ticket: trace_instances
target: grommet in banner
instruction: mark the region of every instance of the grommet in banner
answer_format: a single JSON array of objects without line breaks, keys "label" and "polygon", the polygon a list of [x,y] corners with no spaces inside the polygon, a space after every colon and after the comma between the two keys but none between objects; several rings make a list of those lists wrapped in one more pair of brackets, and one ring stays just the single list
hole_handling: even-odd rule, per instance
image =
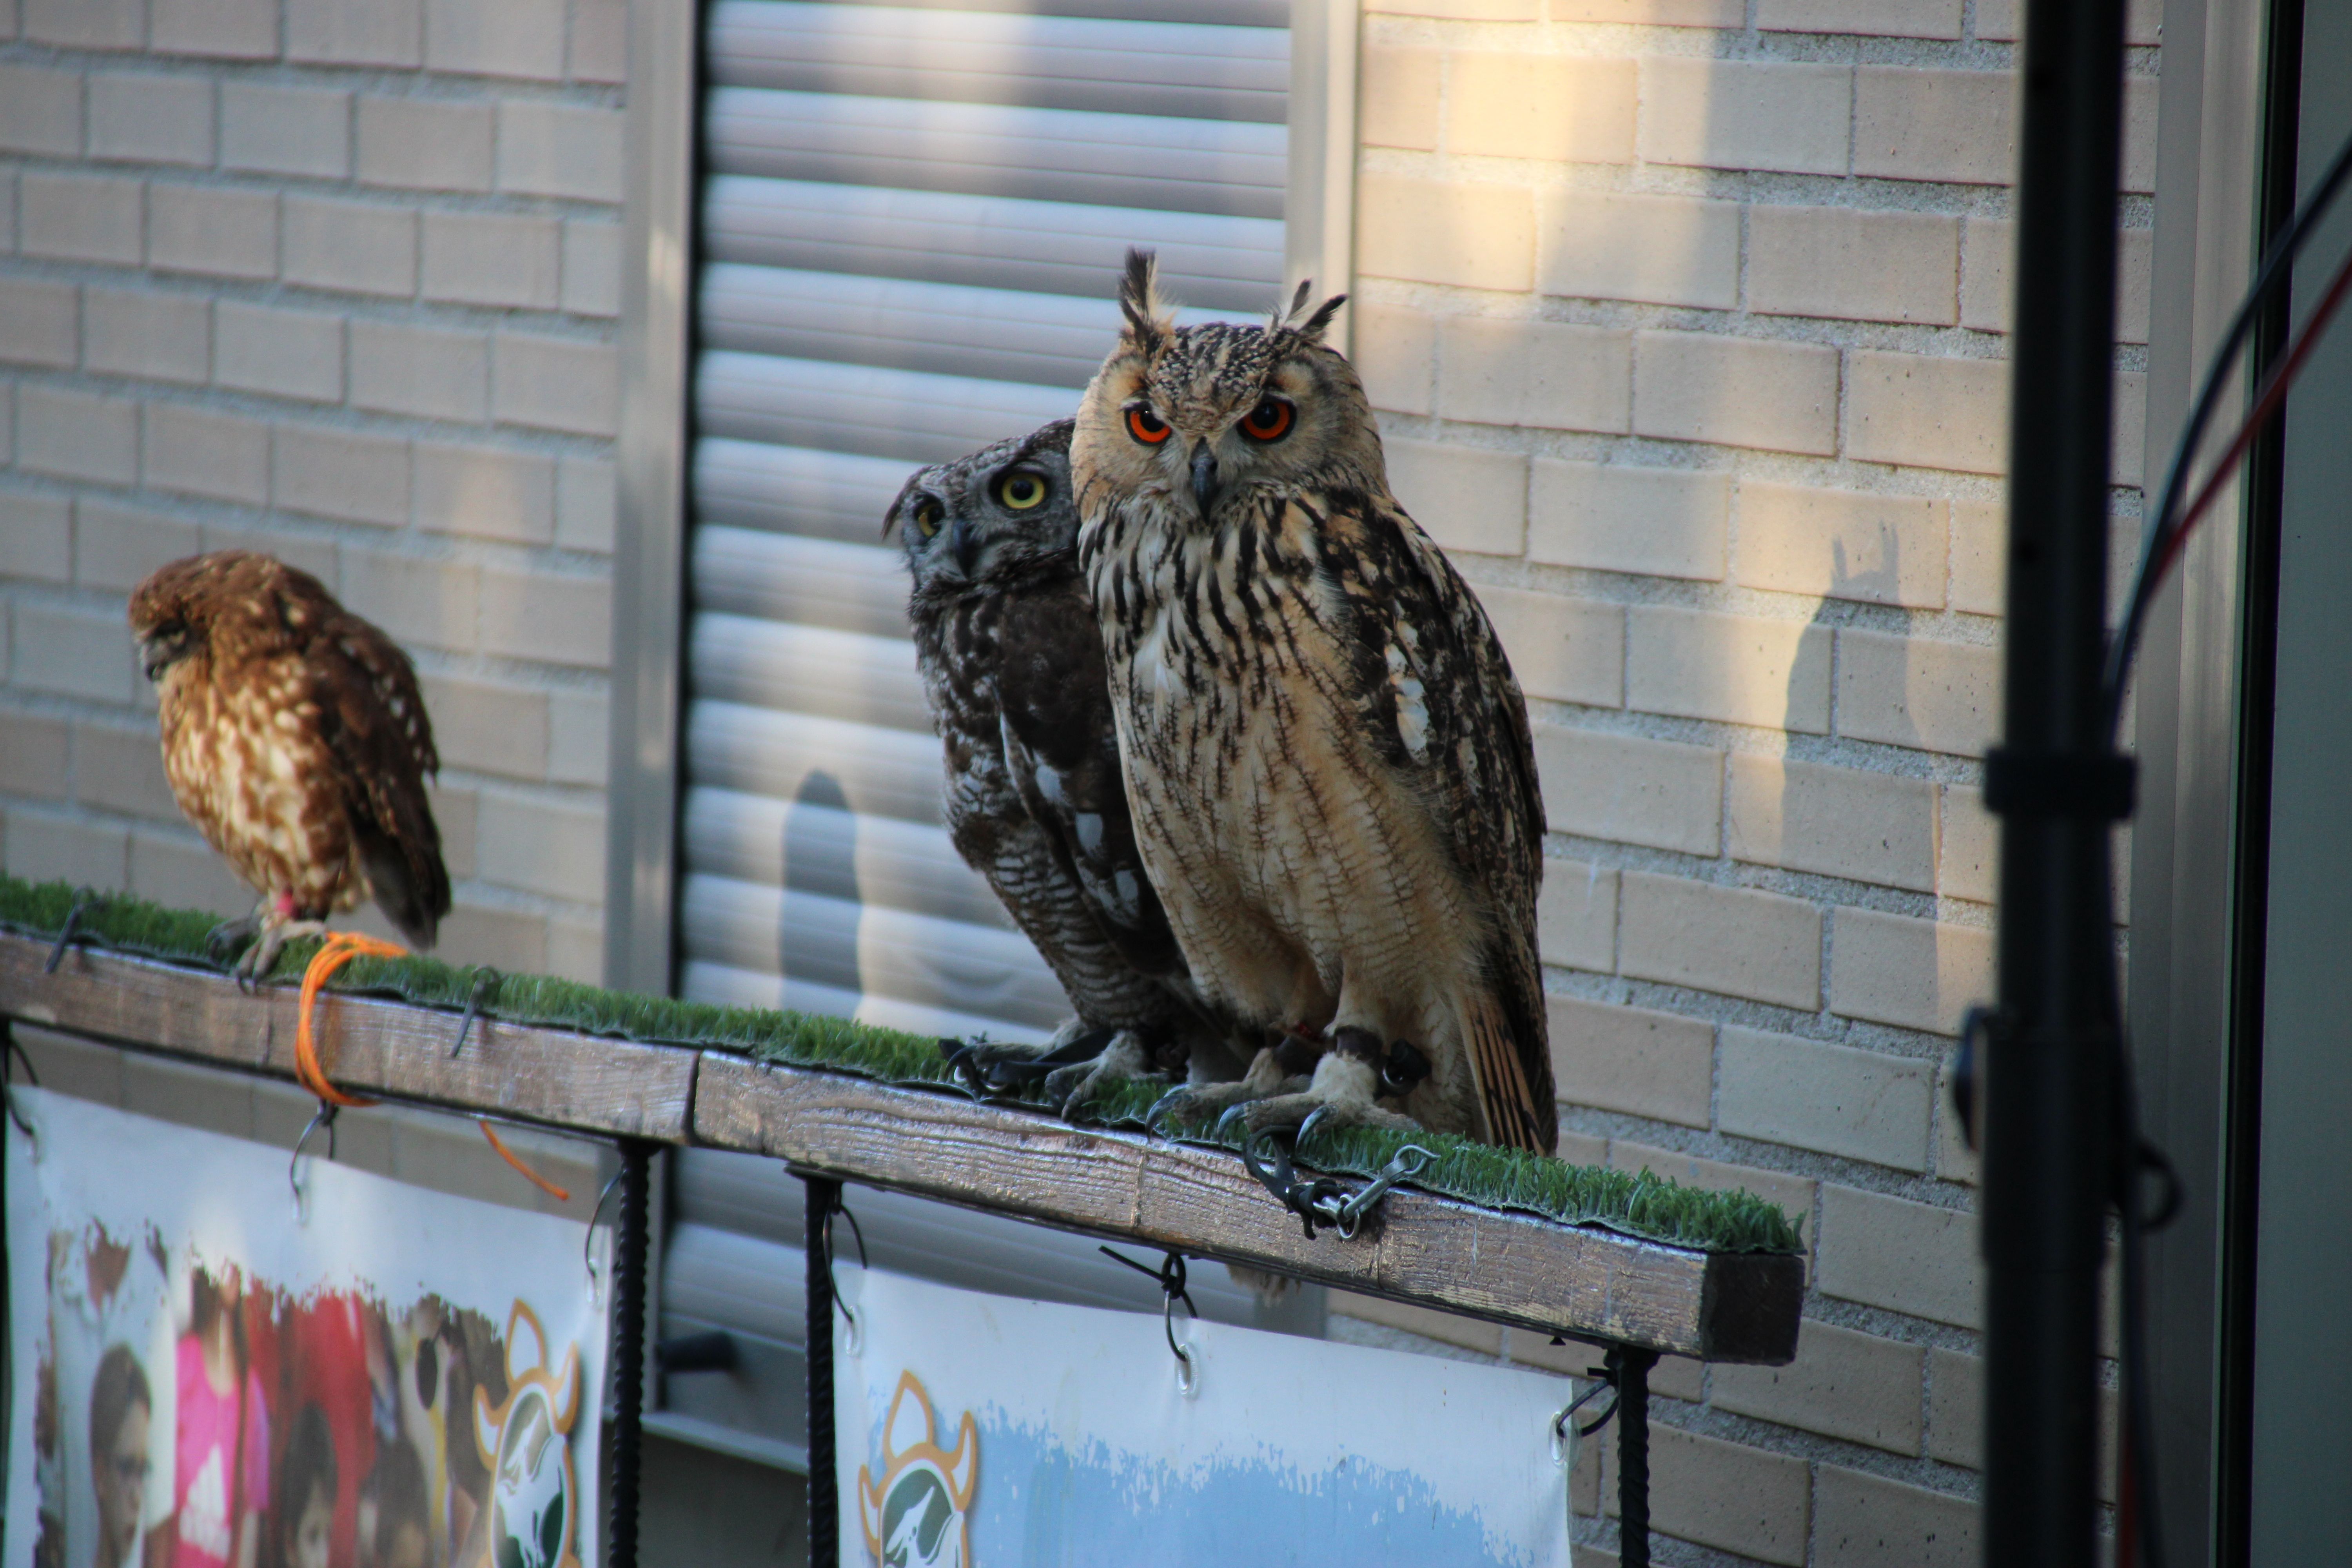
[{"label": "grommet in banner", "polygon": [[856,1311],[836,1295],[835,1302],[846,1326],[845,1341],[842,1348],[846,1354],[854,1358],[861,1353],[863,1346],[863,1332],[862,1322]]},{"label": "grommet in banner", "polygon": [[592,1306],[601,1306],[603,1302],[603,1279],[595,1259],[594,1246],[598,1231],[597,1223],[608,1200],[617,1189],[623,1174],[617,1170],[604,1185],[588,1218],[586,1234],[583,1237],[583,1265],[589,1282],[589,1299]]}]

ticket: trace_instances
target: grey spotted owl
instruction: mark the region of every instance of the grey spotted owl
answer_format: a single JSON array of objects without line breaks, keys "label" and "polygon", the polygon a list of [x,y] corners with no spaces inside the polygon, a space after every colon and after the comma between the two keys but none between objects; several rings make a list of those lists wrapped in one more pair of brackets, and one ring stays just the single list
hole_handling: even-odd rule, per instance
[{"label": "grey spotted owl", "polygon": [[1182,1070],[1231,1078],[1240,1066],[1192,990],[1181,954],[1136,851],[1111,718],[1101,639],[1077,569],[1067,454],[1070,421],[913,474],[889,510],[913,580],[908,609],[929,704],[944,748],[946,817],[956,849],[988,882],[1064,986],[1076,1013],[1045,1047],[983,1044],[964,1053],[979,1074],[999,1085],[1045,1074],[1048,1092],[1072,1108],[1106,1078],[1150,1076]]},{"label": "grey spotted owl", "polygon": [[[1254,1130],[1326,1122],[1425,1127],[1549,1152],[1559,1131],[1534,922],[1544,820],[1524,700],[1476,596],[1391,495],[1374,420],[1353,367],[1320,339],[1340,299],[1307,312],[1307,288],[1267,326],[1176,326],[1154,295],[1151,258],[1132,252],[1120,290],[1123,334],[1084,396],[1070,454],[1081,521],[1079,554],[1101,626],[1138,845],[1200,992],[1267,1041],[1240,1084],[1185,1091],[1195,1104],[1242,1104]],[[1306,1082],[1293,1075],[1301,1041],[1321,1050]],[[1398,1070],[1420,1053],[1427,1076]]]}]

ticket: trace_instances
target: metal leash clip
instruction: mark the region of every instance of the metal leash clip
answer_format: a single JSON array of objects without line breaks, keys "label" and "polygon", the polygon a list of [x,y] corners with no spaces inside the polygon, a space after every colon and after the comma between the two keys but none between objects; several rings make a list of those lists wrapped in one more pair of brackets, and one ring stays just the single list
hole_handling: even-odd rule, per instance
[{"label": "metal leash clip", "polygon": [[1437,1156],[1420,1145],[1403,1145],[1367,1184],[1350,1196],[1332,1177],[1302,1180],[1295,1173],[1293,1147],[1282,1142],[1271,1131],[1252,1131],[1245,1137],[1242,1152],[1246,1169],[1279,1201],[1301,1218],[1308,1240],[1314,1237],[1318,1224],[1338,1230],[1343,1239],[1354,1239],[1364,1219],[1398,1183],[1413,1179]]}]

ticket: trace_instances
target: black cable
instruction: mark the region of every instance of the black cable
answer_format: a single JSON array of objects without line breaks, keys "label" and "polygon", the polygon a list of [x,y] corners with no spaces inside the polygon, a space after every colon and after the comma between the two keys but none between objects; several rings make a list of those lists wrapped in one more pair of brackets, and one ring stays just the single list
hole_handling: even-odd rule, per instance
[{"label": "black cable", "polygon": [[620,1144],[621,1165],[614,1270],[614,1406],[609,1501],[609,1560],[614,1568],[637,1568],[648,1240],[650,1144],[629,1139]]}]

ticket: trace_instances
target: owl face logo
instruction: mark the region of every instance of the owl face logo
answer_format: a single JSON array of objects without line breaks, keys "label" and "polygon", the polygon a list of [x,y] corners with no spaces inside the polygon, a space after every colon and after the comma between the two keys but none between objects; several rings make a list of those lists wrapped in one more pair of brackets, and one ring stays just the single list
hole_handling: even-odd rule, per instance
[{"label": "owl face logo", "polygon": [[971,1414],[962,1415],[953,1450],[941,1449],[936,1439],[937,1426],[928,1392],[911,1372],[904,1372],[896,1388],[884,1426],[883,1468],[878,1482],[868,1466],[861,1466],[857,1480],[860,1521],[868,1552],[881,1568],[965,1568],[970,1563],[969,1509],[976,1486],[978,1436]]},{"label": "owl face logo", "polygon": [[491,1568],[578,1568],[578,1485],[568,1437],[578,1414],[578,1351],[567,1346],[561,1368],[550,1370],[544,1331],[530,1308],[518,1300],[507,1330],[509,1394],[494,1408],[480,1387],[475,1390],[475,1435],[480,1457],[493,1476],[490,1526]]}]

